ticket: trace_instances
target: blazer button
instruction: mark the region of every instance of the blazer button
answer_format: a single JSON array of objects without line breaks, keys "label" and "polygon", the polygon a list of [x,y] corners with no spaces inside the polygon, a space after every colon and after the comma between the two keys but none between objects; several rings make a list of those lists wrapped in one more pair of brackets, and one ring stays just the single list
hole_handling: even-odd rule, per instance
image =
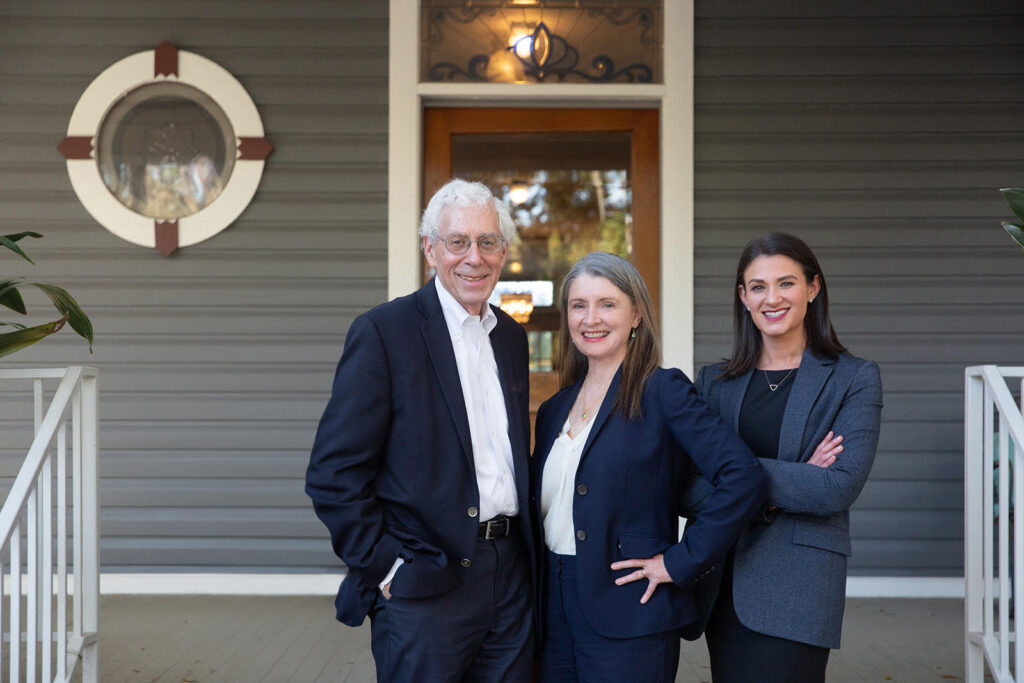
[{"label": "blazer button", "polygon": [[583,530],[581,529],[576,532],[576,539],[580,541],[585,541],[587,537],[587,533]]},{"label": "blazer button", "polygon": [[478,515],[478,508],[472,506],[468,508],[467,513],[470,518],[476,518]]},{"label": "blazer button", "polygon": [[579,484],[576,489],[577,494],[581,496],[587,495],[588,491],[588,487],[584,484]]},{"label": "blazer button", "polygon": [[467,568],[471,567],[472,563],[470,559],[466,558],[463,558],[460,563],[462,567]]}]

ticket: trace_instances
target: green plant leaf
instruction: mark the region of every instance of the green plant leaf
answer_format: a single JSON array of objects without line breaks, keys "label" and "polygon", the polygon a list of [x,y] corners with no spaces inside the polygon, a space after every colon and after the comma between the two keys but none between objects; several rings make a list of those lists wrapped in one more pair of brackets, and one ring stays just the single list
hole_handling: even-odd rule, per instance
[{"label": "green plant leaf", "polygon": [[0,235],[0,245],[4,246],[16,253],[29,262],[35,265],[31,258],[15,243],[25,237],[42,238],[42,234],[34,232],[23,232],[19,233],[6,235]]},{"label": "green plant leaf", "polygon": [[0,327],[7,326],[14,327],[23,330],[28,328],[28,326],[20,323],[9,321],[0,321]]},{"label": "green plant leaf", "polygon": [[47,336],[60,330],[68,319],[67,314],[59,320],[10,333],[0,334],[0,357],[16,352],[39,341]]},{"label": "green plant leaf", "polygon": [[93,330],[90,320],[73,297],[67,291],[60,287],[45,283],[28,283],[42,290],[50,299],[54,305],[61,313],[65,314],[72,329],[88,342],[92,352]]},{"label": "green plant leaf", "polygon": [[1020,220],[1024,221],[1024,188],[1003,188],[1000,191],[1011,210]]},{"label": "green plant leaf", "polygon": [[1024,226],[1003,222],[1002,225],[1008,234],[1024,249]]},{"label": "green plant leaf", "polygon": [[22,280],[14,279],[12,280],[0,280],[0,305],[22,314],[27,314],[27,310],[23,299],[17,289]]}]

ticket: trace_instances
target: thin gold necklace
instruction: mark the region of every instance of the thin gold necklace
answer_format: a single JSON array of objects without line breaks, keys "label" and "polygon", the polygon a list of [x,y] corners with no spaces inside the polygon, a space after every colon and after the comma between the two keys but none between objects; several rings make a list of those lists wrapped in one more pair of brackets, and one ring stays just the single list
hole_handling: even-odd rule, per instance
[{"label": "thin gold necklace", "polygon": [[584,422],[587,422],[590,412],[587,406],[587,396],[586,387],[587,377],[585,377],[583,382],[582,391],[581,389],[582,397],[582,405],[583,409],[580,415],[580,419]]},{"label": "thin gold necklace", "polygon": [[769,379],[766,368],[763,372],[766,380],[766,381],[771,392],[775,392],[789,377],[797,368],[792,368],[780,381],[774,384]]}]

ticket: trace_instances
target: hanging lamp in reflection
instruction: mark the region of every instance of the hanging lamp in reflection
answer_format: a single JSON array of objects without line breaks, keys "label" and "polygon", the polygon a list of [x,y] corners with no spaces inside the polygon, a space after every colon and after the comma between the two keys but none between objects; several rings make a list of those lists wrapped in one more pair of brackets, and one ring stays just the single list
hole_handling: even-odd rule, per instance
[{"label": "hanging lamp in reflection", "polygon": [[529,199],[530,193],[529,187],[525,180],[517,180],[513,181],[509,188],[509,200],[516,206],[521,205]]},{"label": "hanging lamp in reflection", "polygon": [[503,293],[501,296],[500,308],[517,322],[523,324],[528,322],[534,307],[531,293]]},{"label": "hanging lamp in reflection", "polygon": [[514,53],[512,48],[501,48],[490,55],[487,61],[486,74],[487,81],[499,83],[525,83],[525,72],[522,62]]}]

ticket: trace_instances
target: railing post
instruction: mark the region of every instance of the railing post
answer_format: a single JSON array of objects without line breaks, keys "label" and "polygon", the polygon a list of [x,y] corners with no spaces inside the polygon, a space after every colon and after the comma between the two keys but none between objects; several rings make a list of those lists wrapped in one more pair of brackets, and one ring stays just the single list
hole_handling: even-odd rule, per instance
[{"label": "railing post", "polygon": [[967,368],[965,383],[965,450],[964,467],[965,495],[965,527],[964,531],[965,547],[964,565],[965,571],[965,683],[982,683],[984,675],[984,655],[983,644],[971,636],[983,633],[983,564],[983,463],[984,451],[982,438],[983,428],[984,379],[972,373],[973,368]]},{"label": "railing post", "polygon": [[98,377],[83,375],[81,384],[82,398],[82,494],[83,512],[82,525],[83,557],[83,632],[96,635],[82,650],[83,683],[99,683],[99,545],[100,531],[99,527],[98,470]]},{"label": "railing post", "polygon": [[10,632],[9,667],[10,681],[20,681],[21,671],[20,663],[21,651],[21,540],[21,524],[20,519],[14,526],[10,540],[10,586]]},{"label": "railing post", "polygon": [[[0,369],[1,380],[32,380],[33,386],[35,437],[0,510],[0,553],[0,572],[0,584],[9,590],[6,613],[0,601],[0,623],[8,623],[7,632],[0,626],[0,662],[6,660],[7,672],[0,671],[0,680],[34,682],[41,676],[46,683],[67,680],[81,663],[81,683],[99,682],[99,576],[98,423],[98,382],[94,368],[71,367],[63,369],[17,370]],[[74,616],[70,625],[67,618],[67,544],[69,536],[73,539]],[[47,409],[43,410],[43,378],[60,380]],[[72,532],[67,534],[68,488],[72,495]],[[54,579],[57,583],[56,629],[54,633]],[[75,636],[73,652],[68,652],[69,626]],[[27,579],[23,577],[23,561],[28,569]],[[56,569],[52,545],[56,544]]]}]

